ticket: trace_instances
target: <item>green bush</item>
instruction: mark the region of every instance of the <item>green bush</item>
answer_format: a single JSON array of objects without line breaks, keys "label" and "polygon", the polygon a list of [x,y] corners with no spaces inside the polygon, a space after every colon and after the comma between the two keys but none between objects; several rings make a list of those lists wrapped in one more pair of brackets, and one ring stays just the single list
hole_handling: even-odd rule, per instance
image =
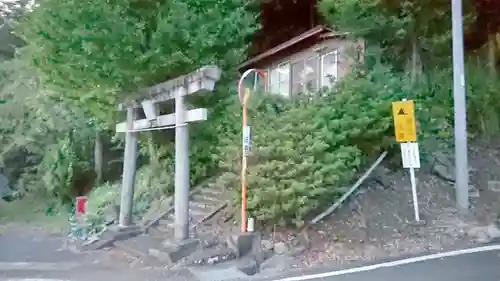
[{"label": "green bush", "polygon": [[91,145],[92,143],[90,138],[83,139],[79,139],[77,134],[69,133],[54,144],[47,147],[47,151],[40,164],[40,171],[42,174],[43,183],[49,193],[53,195],[60,203],[67,204],[71,204],[75,196],[82,195],[92,187],[95,177],[92,177],[91,154]]},{"label": "green bush", "polygon": [[[172,195],[174,186],[173,179],[173,166],[169,166],[162,162],[159,166],[150,165],[146,165],[138,169],[136,173],[136,180],[134,194],[133,215],[140,216],[146,212],[153,201],[160,200],[167,196]],[[93,228],[98,230],[103,227],[106,209],[120,205],[121,182],[107,183],[94,187],[88,196],[89,197],[87,209],[89,220],[91,221]]]},{"label": "green bush", "polygon": [[[300,96],[288,101],[277,97],[254,94],[249,111],[249,120],[252,131],[252,148],[248,160],[248,205],[249,213],[261,222],[302,225],[309,214],[325,207],[343,194],[345,185],[351,181],[358,172],[366,156],[374,156],[392,144],[392,122],[390,102],[404,96],[402,80],[383,67],[367,73],[360,71],[343,80],[333,89],[320,92],[314,96]],[[235,135],[230,134],[222,136],[224,142],[220,147],[221,167],[227,172],[220,178],[220,183],[233,189],[238,194],[240,190],[241,150],[240,132]],[[234,106],[227,112],[228,118],[240,123],[241,110],[240,106]]]},{"label": "green bush", "polygon": [[[416,113],[419,124],[418,125],[419,142],[421,142],[422,154],[428,158],[434,151],[445,150],[450,150],[453,144],[454,113],[453,108],[453,73],[451,67],[431,69],[426,71],[422,80],[410,90],[413,92],[416,103]],[[500,89],[500,81],[491,76],[488,69],[480,63],[471,61],[466,64],[467,125],[470,138],[498,136],[500,125],[500,103],[498,97],[498,89]]]},{"label": "green bush", "polygon": [[[450,68],[428,70],[417,83],[412,84],[406,75],[397,73],[380,63],[370,70],[357,69],[337,84],[334,89],[322,91],[313,96],[301,96],[288,100],[266,95],[253,94],[249,110],[249,120],[252,131],[252,148],[248,160],[248,209],[251,216],[266,224],[273,223],[301,225],[310,214],[320,211],[334,202],[346,190],[342,187],[353,182],[368,159],[374,159],[382,150],[391,149],[399,166],[399,148],[395,145],[391,102],[406,98],[415,100],[418,136],[424,163],[432,160],[434,151],[450,150],[453,140],[453,108],[451,72]],[[496,98],[496,89],[500,89],[498,82],[490,83],[487,73],[473,65],[468,66],[468,122],[471,136],[496,134],[499,128],[500,106]],[[218,182],[234,191],[234,204],[239,206],[241,162],[241,107],[235,98],[232,105],[226,107],[226,120],[216,130],[221,136],[218,159],[221,167],[225,172]]]},{"label": "green bush", "polygon": [[500,79],[492,76],[488,68],[484,67],[487,62],[479,63],[468,62],[467,67],[467,71],[466,76],[467,86],[466,90],[467,96],[468,129],[472,136],[486,136],[488,137],[496,135],[500,132]]},{"label": "green bush", "polygon": [[173,195],[174,187],[174,168],[173,161],[167,160],[157,166],[153,165],[147,165],[142,167],[137,171],[136,178],[136,183],[134,197],[134,205],[135,203],[134,211],[136,214],[140,214],[146,211],[152,201],[164,199],[164,197]]}]

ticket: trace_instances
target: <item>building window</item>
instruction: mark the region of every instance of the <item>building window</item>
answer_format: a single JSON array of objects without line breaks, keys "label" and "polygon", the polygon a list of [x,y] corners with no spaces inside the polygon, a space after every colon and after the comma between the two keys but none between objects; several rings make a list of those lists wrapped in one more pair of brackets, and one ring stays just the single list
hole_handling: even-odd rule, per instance
[{"label": "building window", "polygon": [[299,93],[306,93],[315,92],[318,90],[319,74],[319,56],[313,56],[305,60],[299,61],[292,65],[292,74],[291,78],[292,82],[292,95],[295,95]]},{"label": "building window", "polygon": [[320,57],[316,56],[310,58],[305,61],[305,67],[302,78],[304,82],[303,87],[303,91],[306,92],[314,92],[318,91],[319,87],[319,58]]},{"label": "building window", "polygon": [[278,65],[267,70],[268,84],[267,90],[271,93],[278,94],[288,97],[302,93],[314,93],[323,87],[331,87],[338,78],[338,65],[339,61],[338,51],[336,50],[320,56],[315,55],[303,60],[297,61],[292,64],[286,62]]},{"label": "building window", "polygon": [[299,61],[292,64],[291,69],[291,78],[292,90],[291,88],[292,95],[295,95],[303,91],[303,84],[301,79],[301,75],[304,71],[305,67],[305,65],[304,61]]},{"label": "building window", "polygon": [[338,77],[338,51],[336,50],[334,51],[326,54],[321,57],[321,86],[324,87],[330,87],[337,81]]},{"label": "building window", "polygon": [[290,94],[290,66],[289,62],[280,64],[276,67],[269,69],[269,91],[274,94],[279,94],[289,98]]}]

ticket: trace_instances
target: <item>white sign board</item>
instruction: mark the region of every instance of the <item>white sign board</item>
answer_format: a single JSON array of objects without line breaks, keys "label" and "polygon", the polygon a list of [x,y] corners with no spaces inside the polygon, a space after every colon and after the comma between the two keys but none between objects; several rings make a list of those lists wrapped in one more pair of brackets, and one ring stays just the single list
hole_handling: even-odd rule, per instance
[{"label": "white sign board", "polygon": [[418,143],[414,142],[406,142],[404,143],[400,143],[402,161],[404,169],[405,168],[420,168],[420,159]]},{"label": "white sign board", "polygon": [[251,131],[249,126],[247,126],[243,128],[243,151],[244,155],[248,155],[249,151],[250,151],[251,135],[250,131]]}]

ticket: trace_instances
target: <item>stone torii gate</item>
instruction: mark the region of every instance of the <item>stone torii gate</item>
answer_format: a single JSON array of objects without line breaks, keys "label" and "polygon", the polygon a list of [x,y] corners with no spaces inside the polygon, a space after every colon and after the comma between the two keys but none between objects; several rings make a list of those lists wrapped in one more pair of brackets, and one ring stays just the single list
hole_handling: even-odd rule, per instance
[{"label": "stone torii gate", "polygon": [[[189,238],[189,185],[190,181],[189,154],[189,140],[188,123],[207,119],[207,109],[203,108],[188,110],[186,106],[185,97],[202,91],[214,91],[215,83],[220,79],[221,71],[217,66],[205,66],[193,72],[140,91],[138,92],[141,96],[119,105],[119,110],[126,110],[126,121],[116,125],[116,132],[122,132],[126,133],[125,144],[121,198],[119,221],[119,226],[123,228],[131,226],[137,155],[137,132],[175,128],[175,192],[174,196],[175,206],[175,239],[182,240]],[[175,112],[171,114],[158,115],[156,104],[168,101],[175,99]],[[137,108],[142,108],[146,117],[145,119],[135,120],[136,116],[135,112]]]}]

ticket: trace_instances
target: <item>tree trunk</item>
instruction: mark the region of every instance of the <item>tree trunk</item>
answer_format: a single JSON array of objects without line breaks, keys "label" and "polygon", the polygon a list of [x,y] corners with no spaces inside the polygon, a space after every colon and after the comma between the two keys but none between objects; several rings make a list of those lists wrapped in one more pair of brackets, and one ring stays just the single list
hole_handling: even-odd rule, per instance
[{"label": "tree trunk", "polygon": [[489,34],[488,47],[488,64],[490,72],[490,73],[492,76],[496,76],[496,48],[497,50],[496,41],[496,34]]},{"label": "tree trunk", "polygon": [[103,146],[101,137],[99,133],[100,132],[97,132],[95,137],[94,156],[94,170],[96,174],[96,183],[98,184],[102,183],[103,169]]},{"label": "tree trunk", "polygon": [[417,39],[415,36],[412,40],[412,44],[411,63],[411,67],[410,80],[412,85],[414,85],[418,80],[421,74],[422,70],[419,47],[418,44]]}]

